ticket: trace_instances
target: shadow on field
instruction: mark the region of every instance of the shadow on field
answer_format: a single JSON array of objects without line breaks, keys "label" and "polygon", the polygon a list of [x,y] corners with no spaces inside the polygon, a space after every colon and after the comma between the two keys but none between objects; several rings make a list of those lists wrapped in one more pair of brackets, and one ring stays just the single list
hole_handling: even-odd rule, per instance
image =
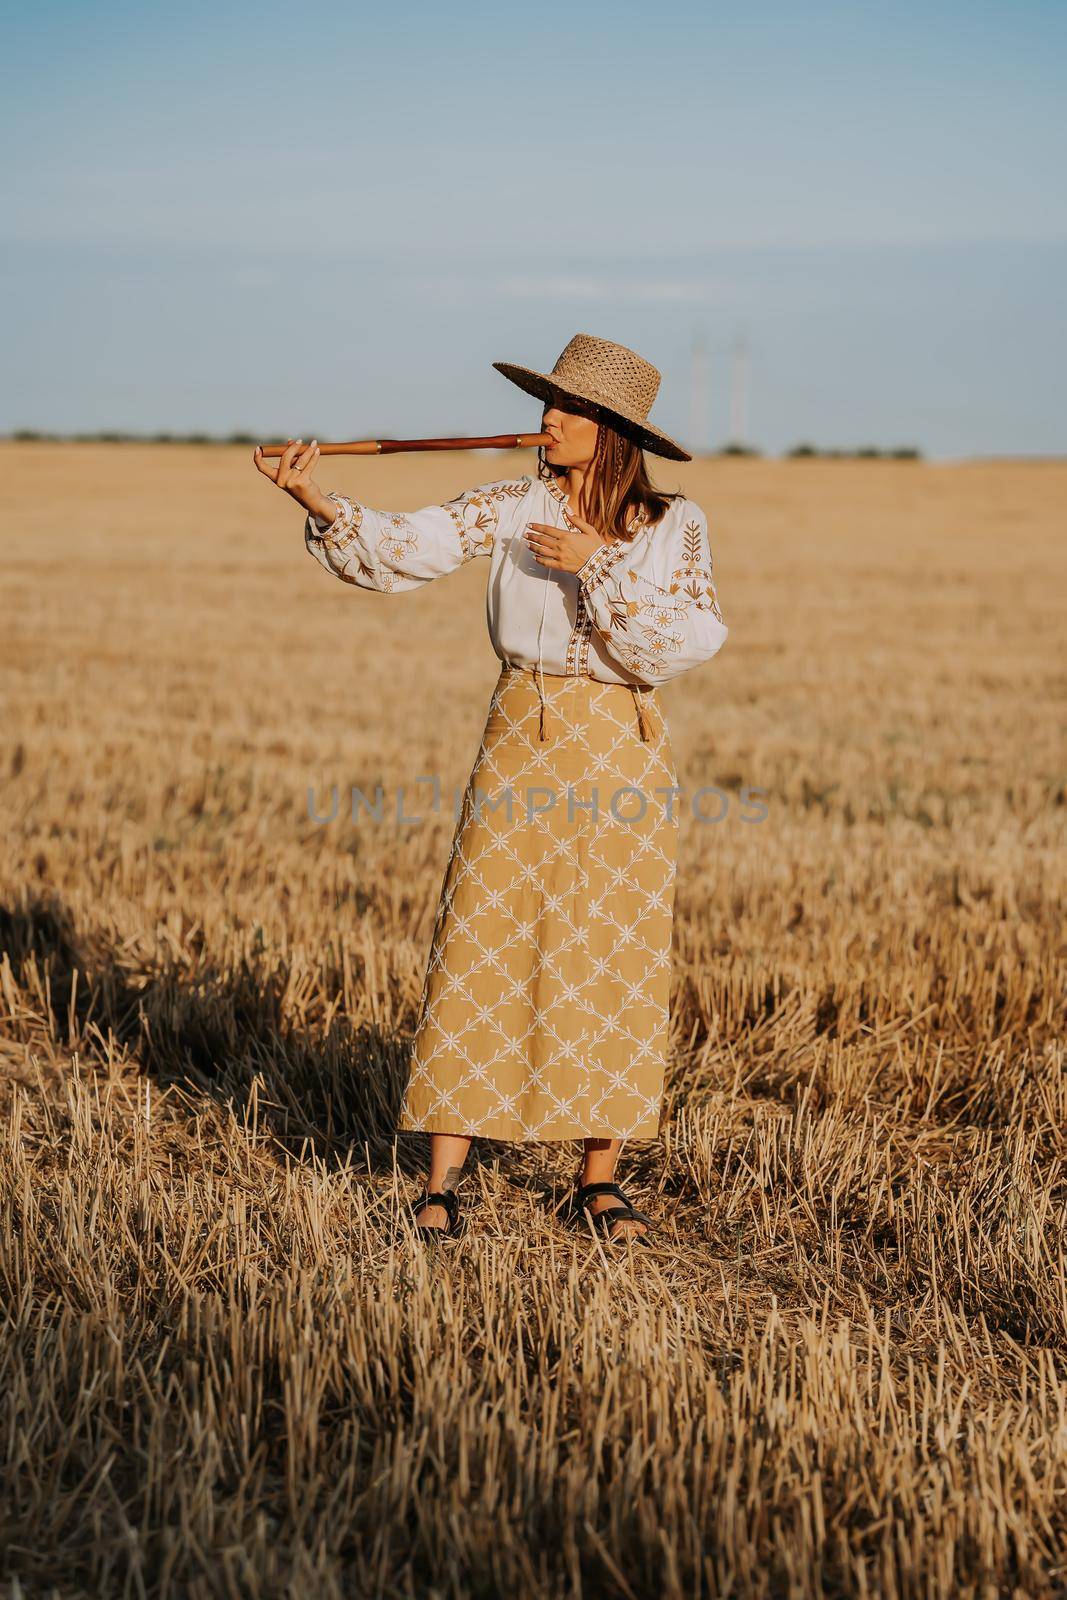
[{"label": "shadow on field", "polygon": [[[0,966],[7,957],[16,985],[28,999],[11,1021],[11,1032],[40,1057],[55,1060],[76,1049],[86,1059],[99,1059],[118,1048],[161,1084],[192,1086],[242,1117],[258,1078],[257,1116],[282,1146],[298,1157],[311,1151],[328,1165],[342,1165],[350,1153],[371,1172],[391,1172],[396,1124],[405,1082],[409,1039],[367,1024],[355,1030],[341,1018],[316,1031],[296,1027],[284,1017],[288,971],[264,959],[224,971],[207,961],[190,967],[137,956],[125,946],[109,948],[100,936],[80,938],[67,908],[57,900],[32,899],[21,905],[0,905]],[[422,1139],[397,1139],[396,1160],[402,1171],[419,1171]]]}]

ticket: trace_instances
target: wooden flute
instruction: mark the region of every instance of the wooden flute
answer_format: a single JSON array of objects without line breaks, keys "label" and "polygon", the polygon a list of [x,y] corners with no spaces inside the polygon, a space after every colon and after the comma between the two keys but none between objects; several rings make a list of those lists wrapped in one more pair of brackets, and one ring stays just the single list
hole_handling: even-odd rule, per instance
[{"label": "wooden flute", "polygon": [[[534,448],[554,442],[553,436],[546,433],[527,433],[461,438],[385,439],[324,443],[318,446],[321,455],[378,455],[418,451]],[[264,458],[280,458],[286,449],[286,445],[261,446],[261,453]]]}]

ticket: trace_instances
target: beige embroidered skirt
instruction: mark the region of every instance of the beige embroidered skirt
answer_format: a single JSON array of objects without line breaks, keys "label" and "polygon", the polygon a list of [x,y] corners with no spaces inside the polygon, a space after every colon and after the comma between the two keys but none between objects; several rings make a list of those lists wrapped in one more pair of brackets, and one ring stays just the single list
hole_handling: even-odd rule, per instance
[{"label": "beige embroidered skirt", "polygon": [[629,686],[544,673],[544,738],[536,674],[504,663],[491,699],[481,744],[462,799],[440,896],[398,1128],[522,1141],[658,1136],[666,1053],[678,820],[677,777],[666,723],[655,687],[639,689],[644,726]]}]

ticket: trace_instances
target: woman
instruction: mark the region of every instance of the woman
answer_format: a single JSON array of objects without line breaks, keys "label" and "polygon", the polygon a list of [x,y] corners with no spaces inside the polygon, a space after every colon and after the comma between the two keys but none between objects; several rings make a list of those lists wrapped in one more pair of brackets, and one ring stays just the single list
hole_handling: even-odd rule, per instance
[{"label": "woman", "polygon": [[661,382],[656,368],[621,344],[578,333],[548,373],[496,361],[496,370],[545,403],[538,473],[481,484],[447,503],[403,515],[379,512],[315,484],[318,442],[290,441],[275,469],[256,451],[257,467],[306,508],[306,548],[328,571],[359,587],[387,592],[411,591],[481,555],[490,557],[487,609],[491,638],[502,665],[476,760],[466,787],[441,891],[398,1130],[430,1132],[430,1170],[415,1209],[422,1235],[460,1232],[456,1187],[473,1136],[523,1140],[583,1139],[585,1154],[568,1207],[610,1238],[629,1232],[646,1242],[650,1219],[631,1205],[613,1177],[624,1138],[658,1136],[666,1048],[677,834],[677,777],[657,686],[713,656],[727,637],[713,583],[706,517],[694,502],[652,487],[641,451],[687,461],[688,453],[646,419]]}]

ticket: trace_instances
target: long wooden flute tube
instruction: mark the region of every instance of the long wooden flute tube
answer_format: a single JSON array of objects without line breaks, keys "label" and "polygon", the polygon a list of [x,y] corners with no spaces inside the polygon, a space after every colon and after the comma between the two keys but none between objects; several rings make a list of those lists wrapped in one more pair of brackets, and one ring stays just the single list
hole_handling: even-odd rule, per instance
[{"label": "long wooden flute tube", "polygon": [[[505,434],[490,436],[462,438],[396,439],[368,440],[319,444],[320,455],[380,455],[404,452],[443,450],[514,449],[536,448],[553,442],[553,436],[546,433],[532,434]],[[280,458],[287,446],[272,445],[263,447],[261,453],[264,458]]]}]

